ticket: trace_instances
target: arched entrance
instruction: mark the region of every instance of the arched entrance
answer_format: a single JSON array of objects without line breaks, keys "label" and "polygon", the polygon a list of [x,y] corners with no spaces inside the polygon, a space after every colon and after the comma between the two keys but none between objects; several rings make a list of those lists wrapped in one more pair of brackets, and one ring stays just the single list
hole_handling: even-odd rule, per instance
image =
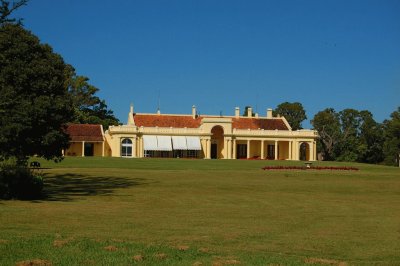
[{"label": "arched entrance", "polygon": [[211,137],[211,159],[219,159],[223,157],[222,153],[224,146],[224,131],[222,127],[220,126],[214,126],[211,131],[212,136]]},{"label": "arched entrance", "polygon": [[299,154],[300,154],[300,160],[305,161],[309,161],[310,159],[310,147],[308,143],[304,142],[302,144],[301,142]]}]

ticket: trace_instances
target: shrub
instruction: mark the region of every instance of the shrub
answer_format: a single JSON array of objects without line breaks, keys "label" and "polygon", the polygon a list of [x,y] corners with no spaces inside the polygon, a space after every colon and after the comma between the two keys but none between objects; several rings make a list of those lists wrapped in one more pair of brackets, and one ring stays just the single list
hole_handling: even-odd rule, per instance
[{"label": "shrub", "polygon": [[341,166],[312,166],[308,167],[302,166],[266,166],[260,169],[267,170],[333,170],[352,171],[358,171],[359,169],[355,167]]},{"label": "shrub", "polygon": [[36,170],[34,171],[24,166],[18,166],[14,160],[8,160],[0,163],[0,199],[9,199],[13,198],[24,199],[33,199],[40,198],[42,194],[43,186],[43,178],[41,173]]}]

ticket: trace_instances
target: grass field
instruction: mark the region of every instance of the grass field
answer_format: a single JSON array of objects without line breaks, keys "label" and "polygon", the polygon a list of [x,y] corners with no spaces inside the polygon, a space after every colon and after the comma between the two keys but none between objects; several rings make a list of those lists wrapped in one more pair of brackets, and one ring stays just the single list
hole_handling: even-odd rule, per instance
[{"label": "grass field", "polygon": [[341,163],[315,163],[316,165],[355,166],[360,171],[277,170],[265,171],[260,168],[269,165],[302,165],[302,162],[226,160],[142,159],[104,158],[68,158],[59,164],[41,161],[46,185],[44,199],[35,201],[0,201],[0,265],[14,265],[18,262],[33,260],[44,265],[48,262],[54,265],[216,265],[335,265],[400,265],[400,168],[370,165]]}]

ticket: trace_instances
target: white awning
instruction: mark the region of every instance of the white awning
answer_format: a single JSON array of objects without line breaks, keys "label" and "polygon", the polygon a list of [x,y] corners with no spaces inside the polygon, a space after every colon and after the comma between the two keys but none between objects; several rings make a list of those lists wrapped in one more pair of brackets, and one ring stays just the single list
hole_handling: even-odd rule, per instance
[{"label": "white awning", "polygon": [[172,151],[171,136],[157,136],[158,144],[158,150],[161,151]]},{"label": "white awning", "polygon": [[188,136],[186,137],[187,145],[187,149],[190,150],[201,150],[202,148],[201,149],[200,137],[192,136]]},{"label": "white awning", "polygon": [[187,150],[186,136],[172,136],[173,149],[176,150]]},{"label": "white awning", "polygon": [[144,150],[158,150],[157,140],[156,136],[150,135],[145,135],[143,136]]}]

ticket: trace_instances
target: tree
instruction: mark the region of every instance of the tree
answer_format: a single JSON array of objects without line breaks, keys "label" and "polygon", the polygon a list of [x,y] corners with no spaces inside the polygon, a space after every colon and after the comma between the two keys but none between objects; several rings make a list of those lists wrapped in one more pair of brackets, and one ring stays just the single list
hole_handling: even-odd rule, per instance
[{"label": "tree", "polygon": [[314,127],[318,132],[320,136],[318,146],[327,160],[348,161],[354,161],[368,163],[380,163],[383,159],[383,133],[382,126],[374,120],[372,115],[368,110],[360,111],[348,108],[336,113],[334,109],[329,108],[316,114],[311,122]]},{"label": "tree", "polygon": [[284,116],[292,128],[292,130],[295,130],[302,129],[302,123],[307,117],[304,109],[301,103],[297,102],[292,103],[286,102],[279,104],[275,110],[274,111],[274,116],[278,115]]},{"label": "tree", "polygon": [[77,76],[74,70],[70,65],[69,70],[70,74],[68,80],[68,90],[72,98],[75,116],[72,122],[77,123],[102,124],[104,128],[108,128],[111,125],[119,125],[119,120],[114,116],[113,111],[109,110],[105,101],[100,99],[96,94],[99,90],[99,89],[89,83],[89,78],[82,76]]},{"label": "tree", "polygon": [[382,125],[374,120],[371,112],[365,110],[360,112],[360,129],[358,155],[357,162],[374,163],[378,163],[382,162],[384,158],[383,153],[383,141],[384,143],[383,129]]},{"label": "tree", "polygon": [[68,68],[60,55],[54,53],[49,45],[41,44],[38,38],[28,31],[24,29],[19,25],[4,22],[0,27],[0,139],[0,159],[15,157],[21,165],[26,162],[27,156],[37,155],[49,159],[58,160],[62,158],[62,150],[69,146],[69,137],[63,130],[64,124],[73,119],[72,101],[68,89],[66,78],[68,74]]},{"label": "tree", "polygon": [[14,23],[21,24],[21,19],[18,19],[18,20],[14,18],[12,19],[8,17],[13,13],[11,12],[13,12],[20,7],[27,4],[28,0],[21,0],[17,2],[13,2],[11,8],[10,5],[10,1],[0,0],[0,26],[7,23]]},{"label": "tree", "polygon": [[359,140],[359,134],[360,118],[359,111],[352,109],[348,108],[343,110],[339,112],[339,115],[341,131],[340,137],[335,149],[336,156],[336,160],[341,161],[356,161],[358,156]]},{"label": "tree", "polygon": [[319,140],[318,138],[319,145],[321,149],[322,154],[325,160],[334,160],[336,157],[335,150],[336,144],[340,141],[341,135],[341,129],[339,115],[333,108],[328,108],[322,111],[321,111],[316,114],[311,122],[315,130],[317,130],[319,134]]},{"label": "tree", "polygon": [[383,124],[384,124],[384,138],[385,136],[384,145],[384,154],[385,158],[384,160],[386,164],[391,165],[398,165],[400,168],[400,106],[396,111],[391,114],[391,120],[385,120]]}]

